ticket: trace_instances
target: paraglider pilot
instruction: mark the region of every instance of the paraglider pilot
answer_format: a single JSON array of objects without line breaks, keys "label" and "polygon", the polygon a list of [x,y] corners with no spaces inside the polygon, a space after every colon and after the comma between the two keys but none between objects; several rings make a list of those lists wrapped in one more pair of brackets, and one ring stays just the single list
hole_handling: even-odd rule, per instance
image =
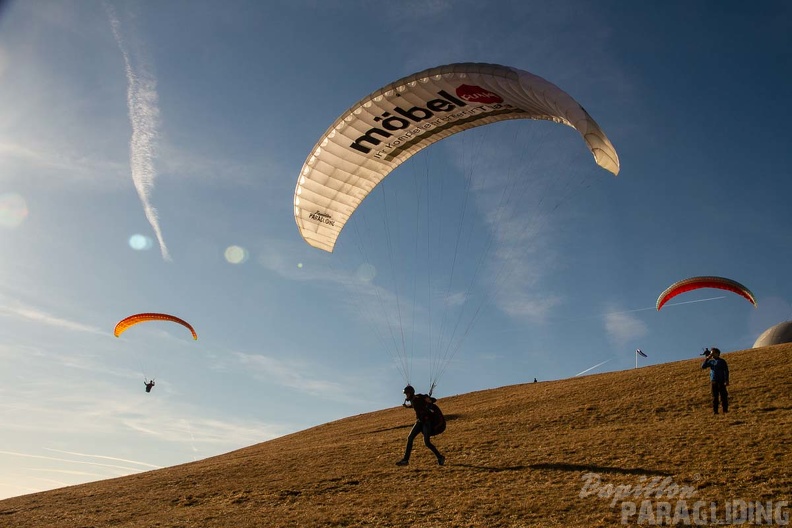
[{"label": "paraglider pilot", "polygon": [[720,357],[720,350],[713,346],[700,368],[705,369],[709,367],[712,392],[712,401],[714,414],[718,414],[720,402],[724,413],[728,413],[728,394],[727,387],[729,384],[729,369],[726,361]]},{"label": "paraglider pilot", "polygon": [[424,443],[435,455],[440,466],[444,465],[445,458],[431,442],[430,438],[432,434],[433,420],[432,421],[436,406],[434,403],[436,399],[428,395],[420,394],[415,394],[415,390],[412,386],[408,385],[402,390],[405,396],[404,407],[411,408],[415,411],[417,420],[410,433],[407,442],[403,459],[395,464],[399,466],[408,466],[414,440],[419,434],[423,434]]},{"label": "paraglider pilot", "polygon": [[147,393],[151,392],[151,390],[154,386],[155,385],[155,381],[153,379],[150,381],[146,381],[144,380],[145,389]]}]

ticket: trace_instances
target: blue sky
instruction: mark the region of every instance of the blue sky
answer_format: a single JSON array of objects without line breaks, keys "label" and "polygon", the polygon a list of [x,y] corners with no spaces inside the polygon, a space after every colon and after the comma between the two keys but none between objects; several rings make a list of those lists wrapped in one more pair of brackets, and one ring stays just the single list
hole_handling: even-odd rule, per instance
[{"label": "blue sky", "polygon": [[[439,397],[523,382],[569,378],[599,364],[587,374],[633,368],[636,347],[649,354],[641,366],[693,358],[706,345],[727,351],[748,348],[765,328],[792,318],[790,172],[792,168],[790,82],[792,78],[792,7],[788,2],[458,1],[355,2],[290,0],[281,2],[6,2],[0,11],[0,368],[0,498],[164,467],[216,455],[335,419],[398,405],[405,379],[382,340],[396,298],[413,357],[404,359],[417,389],[428,390],[424,299],[438,291],[409,295],[406,279],[446,276],[455,254],[462,274],[492,232],[491,190],[507,175],[520,170],[521,201],[485,258],[507,261],[496,280],[492,259],[467,289],[447,288],[439,304],[455,307],[463,299],[478,312],[435,389]],[[448,198],[426,225],[453,217],[467,195],[472,211],[463,223],[472,245],[456,253],[437,243],[438,262],[414,262],[374,241],[366,247],[369,264],[356,257],[356,235],[348,225],[332,255],[310,247],[299,237],[292,211],[294,187],[302,164],[318,138],[343,111],[379,87],[420,70],[454,62],[489,62],[527,70],[560,86],[582,104],[607,134],[621,158],[618,178],[597,167],[575,130],[548,122],[521,121],[479,128],[439,142],[401,166],[386,179],[384,199],[421,227],[421,216],[408,216],[415,175],[430,174]],[[747,285],[757,297],[757,309],[738,296],[717,290],[690,292],[655,312],[656,295],[677,279],[698,275],[724,275]],[[121,317],[141,311],[171,312],[193,323],[198,341],[177,325],[144,324],[115,339],[111,330]],[[353,219],[354,229],[384,228],[382,208],[368,199]],[[153,393],[143,392],[143,376],[157,377]],[[387,301],[381,313],[370,303],[375,296]],[[398,234],[408,246],[414,235]]]}]

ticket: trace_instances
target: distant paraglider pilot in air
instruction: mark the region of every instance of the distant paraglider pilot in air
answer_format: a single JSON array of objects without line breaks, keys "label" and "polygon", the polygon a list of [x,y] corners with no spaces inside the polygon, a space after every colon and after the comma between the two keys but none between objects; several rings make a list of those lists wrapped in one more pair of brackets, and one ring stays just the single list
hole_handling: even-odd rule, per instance
[{"label": "distant paraglider pilot in air", "polygon": [[729,384],[729,370],[727,362],[720,357],[720,350],[713,346],[700,368],[705,369],[709,367],[712,392],[712,401],[714,414],[718,414],[719,408],[719,402],[722,407],[724,413],[728,413],[728,394],[727,387]]},{"label": "distant paraglider pilot in air", "polygon": [[436,399],[429,395],[417,394],[412,386],[407,385],[403,391],[405,395],[404,407],[411,408],[415,411],[417,420],[408,437],[403,459],[397,462],[396,465],[403,466],[408,465],[414,440],[419,434],[423,434],[424,443],[435,455],[440,466],[444,465],[445,458],[431,442],[430,437],[441,433],[445,430],[445,420],[439,408],[435,403]]},{"label": "distant paraglider pilot in air", "polygon": [[155,386],[155,382],[153,379],[150,381],[146,381],[144,380],[145,389],[147,393],[151,392],[151,389]]}]

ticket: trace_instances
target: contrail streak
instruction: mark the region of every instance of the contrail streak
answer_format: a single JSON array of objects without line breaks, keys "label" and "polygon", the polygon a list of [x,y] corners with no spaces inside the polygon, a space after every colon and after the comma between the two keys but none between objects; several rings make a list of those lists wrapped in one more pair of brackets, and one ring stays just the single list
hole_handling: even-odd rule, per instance
[{"label": "contrail streak", "polygon": [[130,120],[132,127],[132,134],[130,142],[130,164],[133,182],[143,205],[145,215],[154,231],[160,247],[162,256],[167,262],[171,259],[160,228],[156,209],[150,204],[150,194],[153,189],[156,176],[154,161],[157,145],[159,118],[158,98],[155,77],[147,70],[144,61],[138,60],[134,66],[132,56],[121,34],[121,24],[112,6],[105,4],[115,40],[123,56],[128,84],[127,99]]},{"label": "contrail streak", "polygon": [[664,306],[673,306],[687,304],[716,300],[723,299],[726,297],[724,296],[718,296],[720,297],[709,298],[682,302],[670,303],[669,303]]},{"label": "contrail streak", "polygon": [[[655,306],[628,310],[612,312],[568,319],[560,319],[553,321],[556,323],[564,323],[595,319],[600,319],[606,316],[632,313],[652,310],[656,310]],[[667,303],[664,307],[718,300],[726,298],[725,296],[716,297],[696,300],[672,303]],[[519,330],[507,330],[499,333],[496,335],[515,332],[522,332],[525,330],[521,329]]]},{"label": "contrail streak", "polygon": [[81,464],[100,467],[104,467],[124,470],[126,471],[137,472],[141,471],[140,468],[135,468],[123,466],[93,462],[87,462],[62,458],[28,454],[6,451],[0,451],[0,455],[5,455],[18,457],[29,458],[62,462],[66,462],[74,464]]},{"label": "contrail streak", "polygon": [[572,377],[576,377],[586,373],[610,361],[615,358],[611,358],[609,359],[604,361],[585,370],[579,373]]},{"label": "contrail streak", "polygon": [[[687,304],[703,302],[715,300],[724,299],[725,296],[716,297],[703,299],[665,304],[665,307],[669,306],[673,306]],[[610,315],[627,313],[631,313],[650,310],[654,310],[657,308],[655,306],[643,308],[616,312],[611,312],[603,315]]]},{"label": "contrail streak", "polygon": [[75,452],[66,451],[50,448],[43,448],[48,451],[75,456],[81,457],[85,457],[129,463],[148,467],[158,469],[162,467],[148,463],[135,461],[127,459],[113,457],[100,455],[87,454]]}]

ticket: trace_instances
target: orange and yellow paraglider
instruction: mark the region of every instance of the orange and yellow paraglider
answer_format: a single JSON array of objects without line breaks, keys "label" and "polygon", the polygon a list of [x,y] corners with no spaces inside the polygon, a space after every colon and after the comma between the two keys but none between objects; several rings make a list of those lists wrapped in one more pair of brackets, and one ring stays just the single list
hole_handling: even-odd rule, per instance
[{"label": "orange and yellow paraglider", "polygon": [[117,323],[114,330],[114,335],[118,337],[129,328],[142,322],[155,321],[167,321],[180,324],[188,329],[191,333],[194,340],[197,340],[197,334],[191,325],[183,319],[172,315],[161,313],[140,313],[126,317]]}]

